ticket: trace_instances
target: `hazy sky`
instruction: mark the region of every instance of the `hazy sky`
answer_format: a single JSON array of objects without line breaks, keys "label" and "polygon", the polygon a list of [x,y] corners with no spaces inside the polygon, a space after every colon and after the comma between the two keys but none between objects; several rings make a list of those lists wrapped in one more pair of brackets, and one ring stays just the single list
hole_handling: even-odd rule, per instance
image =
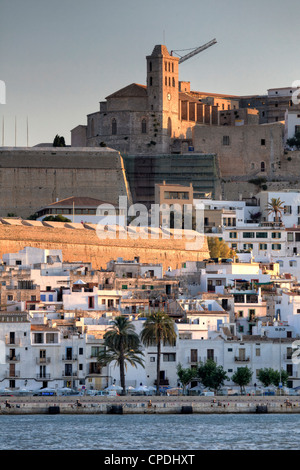
[{"label": "hazy sky", "polygon": [[145,56],[151,53],[155,45],[165,43],[169,51],[194,48],[216,38],[217,44],[180,65],[180,80],[190,81],[192,90],[233,94],[264,94],[268,88],[288,86],[300,78],[299,55],[299,30],[300,0],[184,0],[0,0],[0,79],[6,83],[6,104],[0,104],[1,131],[0,145],[2,145],[2,124],[4,116],[4,146],[15,146],[15,116],[17,120],[17,146],[27,146],[26,120],[28,116],[29,128],[29,146],[43,142],[52,142],[56,134],[63,135],[70,145],[70,130],[79,124],[86,124],[86,115],[99,109],[99,102],[113,92],[131,83],[146,84],[146,63]]}]

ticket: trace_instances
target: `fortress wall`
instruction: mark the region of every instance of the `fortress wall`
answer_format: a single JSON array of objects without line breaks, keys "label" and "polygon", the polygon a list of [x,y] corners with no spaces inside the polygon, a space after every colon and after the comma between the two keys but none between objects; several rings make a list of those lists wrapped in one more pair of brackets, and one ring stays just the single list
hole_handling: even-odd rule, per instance
[{"label": "fortress wall", "polygon": [[129,203],[131,199],[130,190],[126,178],[122,157],[118,152],[110,149],[64,148],[53,148],[32,147],[34,148],[0,149],[0,216],[5,217],[9,213],[13,213],[18,216],[26,218],[33,214],[40,208],[57,200],[73,196],[91,197],[113,203],[118,205],[120,195],[128,197]]},{"label": "fortress wall", "polygon": [[65,224],[53,223],[48,226],[25,226],[26,221],[17,221],[17,225],[9,225],[9,223],[0,223],[0,258],[7,253],[15,253],[28,246],[44,249],[55,249],[62,250],[63,260],[67,262],[78,261],[91,262],[94,269],[106,268],[106,263],[121,256],[124,260],[133,260],[137,255],[142,263],[161,263],[166,271],[169,266],[173,269],[180,268],[186,260],[200,261],[209,257],[206,237],[203,240],[203,246],[198,249],[191,250],[187,249],[187,243],[191,243],[191,239],[162,238],[161,232],[159,240],[148,238],[135,240],[131,238],[123,239],[100,239],[94,229],[80,229],[66,228]]}]

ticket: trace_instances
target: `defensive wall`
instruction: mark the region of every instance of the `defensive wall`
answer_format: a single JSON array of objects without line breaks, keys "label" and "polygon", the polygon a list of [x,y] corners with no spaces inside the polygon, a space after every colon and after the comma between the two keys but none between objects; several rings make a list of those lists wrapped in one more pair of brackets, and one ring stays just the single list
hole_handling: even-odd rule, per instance
[{"label": "defensive wall", "polygon": [[58,200],[73,196],[78,197],[90,197],[115,204],[119,203],[119,196],[127,196],[129,203],[131,202],[131,195],[127,181],[122,157],[117,151],[106,148],[39,147],[21,148],[9,148],[1,147],[0,152],[0,216],[5,217],[8,213],[12,213],[19,217],[27,218],[34,214],[37,210]]},{"label": "defensive wall", "polygon": [[55,222],[45,222],[17,219],[1,219],[0,220],[0,258],[7,253],[16,253],[27,246],[45,249],[55,249],[62,250],[63,260],[67,262],[91,262],[94,269],[106,269],[106,263],[119,257],[128,260],[133,260],[137,255],[142,263],[150,263],[163,264],[163,270],[180,268],[185,261],[201,261],[208,258],[209,254],[206,237],[196,232],[185,232],[181,238],[181,231],[177,232],[173,230],[156,229],[149,233],[148,227],[136,230],[132,227],[111,229],[109,235],[102,231],[102,238],[98,238],[97,225],[87,224],[78,224]]}]

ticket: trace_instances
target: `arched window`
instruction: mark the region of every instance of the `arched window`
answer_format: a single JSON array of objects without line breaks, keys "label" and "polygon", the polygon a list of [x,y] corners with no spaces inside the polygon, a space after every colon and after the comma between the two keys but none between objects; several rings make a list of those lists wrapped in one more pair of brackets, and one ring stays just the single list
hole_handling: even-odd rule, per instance
[{"label": "arched window", "polygon": [[141,130],[142,134],[146,134],[147,132],[147,124],[146,119],[142,119],[141,128]]},{"label": "arched window", "polygon": [[174,63],[172,63],[172,71],[174,74]]},{"label": "arched window", "polygon": [[150,60],[149,65],[149,70],[151,73],[152,69],[152,63]]},{"label": "arched window", "polygon": [[172,81],[172,86],[175,87],[175,79],[173,76]]},{"label": "arched window", "polygon": [[117,122],[115,118],[113,118],[112,121],[112,135],[116,135],[117,133]]},{"label": "arched window", "polygon": [[167,86],[167,77],[165,77],[165,86]]}]

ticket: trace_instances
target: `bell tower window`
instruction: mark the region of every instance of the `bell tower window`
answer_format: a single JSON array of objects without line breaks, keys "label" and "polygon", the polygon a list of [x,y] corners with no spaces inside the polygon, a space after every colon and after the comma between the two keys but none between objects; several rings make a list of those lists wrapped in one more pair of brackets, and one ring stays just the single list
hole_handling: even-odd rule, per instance
[{"label": "bell tower window", "polygon": [[112,120],[112,135],[116,135],[117,133],[117,122],[115,118],[113,119]]}]

